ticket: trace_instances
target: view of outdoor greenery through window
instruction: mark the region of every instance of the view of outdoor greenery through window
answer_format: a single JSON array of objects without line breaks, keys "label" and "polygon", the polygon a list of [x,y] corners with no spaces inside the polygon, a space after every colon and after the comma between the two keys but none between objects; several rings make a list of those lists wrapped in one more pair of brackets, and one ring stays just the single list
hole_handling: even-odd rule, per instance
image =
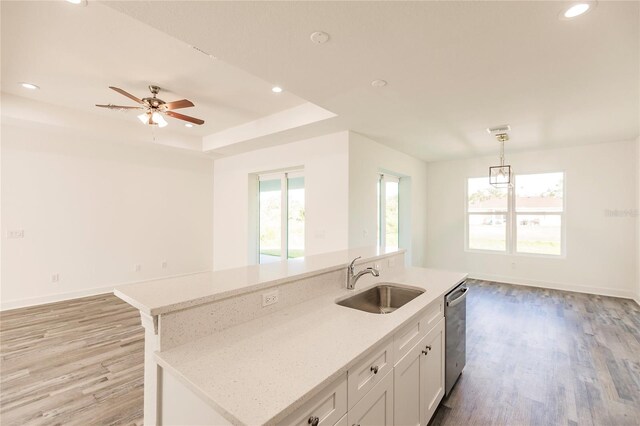
[{"label": "view of outdoor greenery through window", "polygon": [[489,184],[489,178],[472,178],[468,180],[468,249],[506,251],[507,245],[507,223],[508,201],[508,190],[504,188],[496,188]]},{"label": "view of outdoor greenery through window", "polygon": [[304,256],[305,228],[305,200],[304,177],[296,177],[288,179],[288,225],[287,229],[288,241],[288,258],[295,258]]},{"label": "view of outdoor greenery through window", "polygon": [[386,248],[394,249],[398,249],[399,229],[399,204],[398,189],[399,183],[396,181],[385,181],[385,200],[386,198],[385,207],[385,242]]},{"label": "view of outdoor greenery through window", "polygon": [[528,253],[558,255],[562,255],[562,222],[564,177],[564,173],[546,173],[543,174],[520,175],[516,177],[515,197],[517,247],[516,251],[522,253]]},{"label": "view of outdoor greenery through window", "polygon": [[377,187],[378,214],[377,241],[379,247],[383,247],[389,249],[397,249],[399,246],[399,186],[400,178],[390,175],[384,175],[380,174]]},{"label": "view of outdoor greenery through window", "polygon": [[[559,172],[541,174],[519,175],[515,176],[515,186],[511,193],[505,188],[496,188],[490,185],[486,177],[468,179],[467,234],[467,245],[469,249],[552,255],[562,255],[562,230],[564,174]],[[514,196],[515,212],[510,207],[510,196]]]},{"label": "view of outdoor greenery through window", "polygon": [[[284,260],[286,252],[286,258],[304,257],[305,200],[304,177],[300,176],[289,177],[283,173],[280,177],[259,180],[259,263],[266,263]],[[283,189],[286,185],[286,194],[283,198]],[[282,215],[286,210],[286,216]]]}]

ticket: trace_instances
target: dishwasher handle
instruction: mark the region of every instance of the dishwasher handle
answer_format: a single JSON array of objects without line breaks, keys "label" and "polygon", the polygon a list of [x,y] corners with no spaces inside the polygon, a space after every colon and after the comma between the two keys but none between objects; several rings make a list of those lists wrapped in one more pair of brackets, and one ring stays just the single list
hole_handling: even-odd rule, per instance
[{"label": "dishwasher handle", "polygon": [[448,307],[452,307],[462,302],[466,297],[468,291],[468,287],[464,287],[459,290],[460,296],[457,297],[453,299],[449,299],[447,296],[446,305]]}]

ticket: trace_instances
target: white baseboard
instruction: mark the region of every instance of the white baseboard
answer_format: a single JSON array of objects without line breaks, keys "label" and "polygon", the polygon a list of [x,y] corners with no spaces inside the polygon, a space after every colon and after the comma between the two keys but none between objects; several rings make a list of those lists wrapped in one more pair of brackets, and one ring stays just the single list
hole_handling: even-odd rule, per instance
[{"label": "white baseboard", "polygon": [[638,296],[630,291],[620,290],[601,287],[594,287],[551,282],[535,280],[531,280],[505,276],[486,274],[478,274],[470,273],[468,278],[476,279],[520,285],[559,290],[599,295],[623,298],[634,300],[638,303]]},{"label": "white baseboard", "polygon": [[52,303],[73,299],[108,293],[113,293],[114,289],[117,287],[129,284],[151,281],[162,279],[169,279],[189,275],[201,273],[209,271],[206,270],[202,271],[191,272],[151,278],[137,281],[117,283],[109,286],[92,288],[69,292],[48,295],[25,299],[19,299],[6,301],[2,300],[0,303],[0,311],[4,311],[14,309]]},{"label": "white baseboard", "polygon": [[4,311],[14,309],[32,306],[57,302],[72,299],[113,292],[114,286],[94,288],[71,292],[43,296],[26,299],[3,301],[0,304],[0,311]]}]

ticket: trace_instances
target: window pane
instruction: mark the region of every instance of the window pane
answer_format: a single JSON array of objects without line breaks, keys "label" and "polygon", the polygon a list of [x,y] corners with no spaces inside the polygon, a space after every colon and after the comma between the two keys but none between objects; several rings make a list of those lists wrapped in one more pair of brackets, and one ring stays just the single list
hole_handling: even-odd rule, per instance
[{"label": "window pane", "polygon": [[489,177],[473,178],[468,179],[468,212],[507,212],[507,202],[508,188],[496,188],[489,184]]},{"label": "window pane", "polygon": [[497,214],[493,215],[479,214],[470,214],[468,217],[468,234],[469,238],[468,245],[469,249],[502,251],[506,251],[506,214]]},{"label": "window pane", "polygon": [[259,186],[259,263],[268,263],[280,260],[281,252],[281,214],[282,208],[281,179],[274,179],[272,180],[260,180]]},{"label": "window pane", "polygon": [[563,208],[563,182],[564,174],[561,172],[557,173],[548,173],[542,174],[520,175],[516,176],[516,210],[519,212],[539,212],[543,211],[550,212],[562,212]]},{"label": "window pane", "polygon": [[386,248],[394,249],[398,249],[398,235],[399,213],[398,182],[388,181],[385,184],[385,238]]},{"label": "window pane", "polygon": [[304,257],[305,225],[305,200],[304,177],[296,177],[288,179],[288,258]]},{"label": "window pane", "polygon": [[529,215],[517,214],[517,251],[521,253],[529,253],[555,255],[561,255],[562,248],[561,243],[561,223],[562,219],[561,215]]}]

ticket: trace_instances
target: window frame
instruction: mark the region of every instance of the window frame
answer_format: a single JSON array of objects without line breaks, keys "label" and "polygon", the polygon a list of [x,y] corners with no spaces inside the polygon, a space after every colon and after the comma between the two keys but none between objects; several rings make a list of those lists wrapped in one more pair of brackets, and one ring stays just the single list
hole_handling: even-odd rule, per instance
[{"label": "window frame", "polygon": [[[562,259],[566,258],[567,249],[566,242],[566,188],[567,174],[565,170],[554,170],[550,171],[540,171],[514,174],[514,179],[513,186],[507,189],[507,209],[504,213],[500,212],[469,212],[469,179],[484,178],[483,176],[468,176],[465,180],[465,190],[464,194],[465,198],[465,229],[464,242],[465,252],[488,254],[506,255],[524,257],[534,257],[556,259]],[[562,184],[562,212],[552,211],[518,212],[516,209],[516,189],[518,177],[521,176],[547,174],[553,173],[562,173],[563,177]],[[560,216],[560,254],[553,254],[521,252],[517,250],[518,236],[518,215],[556,215]],[[469,247],[469,217],[472,215],[506,215],[506,229],[505,233],[506,239],[505,250],[476,249]]]},{"label": "window frame", "polygon": [[[260,215],[261,211],[260,194],[260,181],[275,180],[280,179],[280,207],[280,261],[285,261],[289,259],[289,225],[288,221],[289,213],[289,179],[301,177],[305,178],[304,169],[288,169],[283,171],[257,173],[257,213],[256,254],[257,264],[268,264],[260,262],[261,251],[260,236],[261,230]],[[306,180],[305,182],[305,211],[306,209]],[[304,250],[306,250],[306,231],[305,236]]]}]

